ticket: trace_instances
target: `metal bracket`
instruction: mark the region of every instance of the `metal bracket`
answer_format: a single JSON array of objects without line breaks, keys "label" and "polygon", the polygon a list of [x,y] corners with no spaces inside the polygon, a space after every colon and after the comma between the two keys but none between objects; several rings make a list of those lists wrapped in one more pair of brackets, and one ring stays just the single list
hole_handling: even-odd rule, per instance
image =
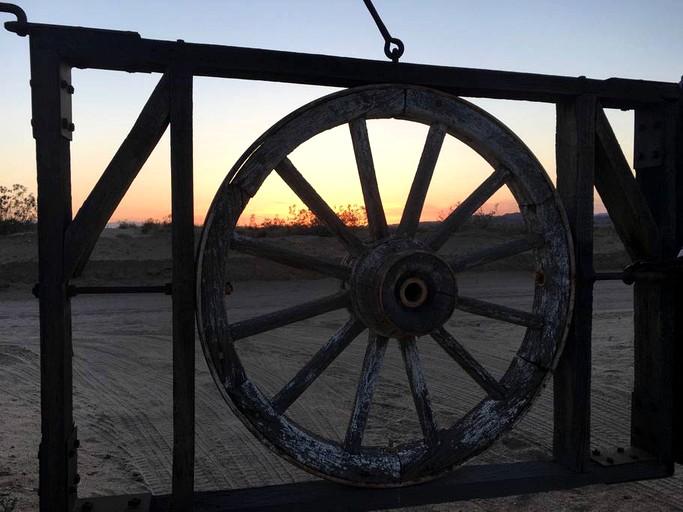
[{"label": "metal bracket", "polygon": [[678,258],[673,260],[655,261],[651,262],[645,261],[639,261],[635,262],[624,269],[622,278],[625,284],[632,284],[638,279],[661,280],[666,279],[683,277],[683,258]]},{"label": "metal bracket", "polygon": [[656,457],[641,449],[630,446],[625,448],[619,447],[612,449],[603,450],[597,449],[593,449],[591,453],[591,459],[601,465],[606,467],[636,463],[656,460]]},{"label": "metal bracket", "polygon": [[637,170],[657,167],[663,165],[664,137],[664,118],[661,108],[655,107],[644,109],[636,109],[635,120],[634,153],[634,166]]},{"label": "metal bracket", "polygon": [[61,110],[61,135],[69,140],[73,140],[73,132],[75,128],[72,118],[72,96],[74,92],[74,88],[71,82],[71,67],[63,64],[60,70],[60,88]]}]

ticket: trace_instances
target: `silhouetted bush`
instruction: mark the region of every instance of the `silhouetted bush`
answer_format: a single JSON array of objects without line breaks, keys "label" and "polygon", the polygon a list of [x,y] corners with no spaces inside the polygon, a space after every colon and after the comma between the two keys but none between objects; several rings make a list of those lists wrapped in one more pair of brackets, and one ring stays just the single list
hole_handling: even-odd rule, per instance
[{"label": "silhouetted bush", "polygon": [[34,229],[37,217],[36,212],[36,200],[34,195],[28,191],[25,186],[19,184],[15,184],[10,188],[0,185],[0,235],[10,234]]}]

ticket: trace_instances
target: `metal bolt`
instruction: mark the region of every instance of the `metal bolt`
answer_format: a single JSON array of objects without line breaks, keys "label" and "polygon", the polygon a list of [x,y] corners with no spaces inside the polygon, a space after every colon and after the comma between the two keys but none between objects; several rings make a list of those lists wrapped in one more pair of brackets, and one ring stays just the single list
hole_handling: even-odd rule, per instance
[{"label": "metal bolt", "polygon": [[600,456],[601,454],[600,450],[596,449],[593,449],[592,452],[593,455],[596,456]]},{"label": "metal bolt", "polygon": [[625,451],[623,447],[618,447],[617,450],[617,452],[621,454],[625,453]]},{"label": "metal bolt", "polygon": [[65,90],[69,94],[73,94],[75,90],[73,86],[69,84],[66,80],[62,80],[60,83],[61,88]]}]

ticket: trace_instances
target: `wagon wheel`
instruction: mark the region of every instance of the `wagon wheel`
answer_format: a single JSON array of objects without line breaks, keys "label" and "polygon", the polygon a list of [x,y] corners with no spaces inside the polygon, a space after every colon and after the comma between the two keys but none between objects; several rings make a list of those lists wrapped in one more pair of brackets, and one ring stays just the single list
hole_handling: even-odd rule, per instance
[{"label": "wagon wheel", "polygon": [[[431,90],[406,86],[386,85],[352,89],[327,96],[290,114],[260,137],[235,165],[215,196],[203,229],[198,258],[198,317],[202,346],[215,381],[228,404],[251,431],[274,451],[310,472],[329,479],[361,486],[399,486],[433,478],[479,453],[507,431],[521,418],[542,388],[560,352],[564,340],[573,297],[571,242],[564,213],[554,188],[538,161],[514,134],[484,111],[462,100]],[[230,323],[223,303],[228,251],[242,251],[287,265],[312,270],[342,281],[340,293],[250,319]],[[340,264],[280,248],[234,233],[238,217],[273,169],[344,246],[349,256]],[[349,124],[372,238],[365,242],[347,227],[298,171],[287,156],[302,143],[317,134],[343,124]],[[270,399],[249,379],[234,346],[238,340],[345,307],[350,317],[284,387]],[[424,123],[430,129],[399,226],[390,233],[381,203],[367,135],[366,119],[395,118]],[[286,411],[339,354],[367,329],[367,347],[345,437],[341,442],[312,433],[289,418]],[[422,241],[414,237],[431,177],[445,135],[457,137],[481,155],[495,171]],[[420,438],[397,446],[367,446],[362,442],[385,348],[394,340],[400,347],[422,434]],[[457,295],[456,273],[464,269],[531,250],[536,270],[532,311],[528,312]],[[447,262],[435,252],[504,184],[511,190],[525,222],[527,236]],[[452,425],[437,425],[417,347],[435,341],[486,392],[486,397]],[[503,377],[497,381],[443,326],[456,309],[526,327],[522,343]]]}]

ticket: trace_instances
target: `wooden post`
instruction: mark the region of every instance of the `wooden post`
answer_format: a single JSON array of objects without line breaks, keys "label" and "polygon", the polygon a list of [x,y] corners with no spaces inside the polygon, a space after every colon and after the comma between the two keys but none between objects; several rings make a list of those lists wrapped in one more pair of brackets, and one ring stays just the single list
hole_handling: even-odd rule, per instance
[{"label": "wooden post", "polygon": [[36,141],[38,197],[39,278],[41,361],[41,433],[39,481],[40,510],[45,511],[73,509],[77,495],[75,432],[73,419],[71,309],[67,289],[67,277],[64,273],[64,235],[71,219],[70,165],[71,113],[70,92],[71,70],[50,47],[49,42],[36,37],[31,37],[31,74],[33,125],[33,134]]},{"label": "wooden post", "polygon": [[[676,323],[680,334],[681,318],[675,319],[677,295],[675,280],[671,278],[660,281],[636,281],[634,288],[634,388],[632,396],[632,420],[631,443],[657,456],[663,461],[671,464],[669,471],[673,472],[673,404],[674,390],[673,363]],[[676,176],[680,164],[677,159],[680,150],[677,146],[680,110],[677,103],[663,103],[637,109],[635,117],[635,131],[634,160],[637,181],[660,228],[661,238],[656,249],[658,258],[662,260],[675,259],[680,248],[676,242]]]},{"label": "wooden post", "polygon": [[[674,145],[677,149],[676,153],[675,174],[676,181],[675,185],[676,195],[676,247],[683,251],[683,99],[677,103],[677,132],[674,136]],[[674,461],[683,465],[683,371],[674,371],[674,425],[673,432],[678,433],[674,438]],[[679,277],[677,283],[676,304],[674,342],[674,360],[673,367],[680,370],[683,366],[683,294],[681,290],[683,279]]]},{"label": "wooden post", "polygon": [[590,456],[590,414],[593,265],[593,192],[595,168],[596,119],[597,105],[595,96],[584,95],[557,104],[557,187],[566,211],[574,242],[576,273],[576,291],[573,317],[565,347],[554,374],[554,458],[576,473],[585,471]]},{"label": "wooden post", "polygon": [[192,104],[192,72],[189,64],[173,61],[169,68],[170,84],[171,162],[172,192],[172,243],[173,265],[172,291],[173,309],[173,423],[174,427],[172,497],[173,511],[191,511],[193,507],[194,473],[195,370],[194,277],[193,161]]}]

